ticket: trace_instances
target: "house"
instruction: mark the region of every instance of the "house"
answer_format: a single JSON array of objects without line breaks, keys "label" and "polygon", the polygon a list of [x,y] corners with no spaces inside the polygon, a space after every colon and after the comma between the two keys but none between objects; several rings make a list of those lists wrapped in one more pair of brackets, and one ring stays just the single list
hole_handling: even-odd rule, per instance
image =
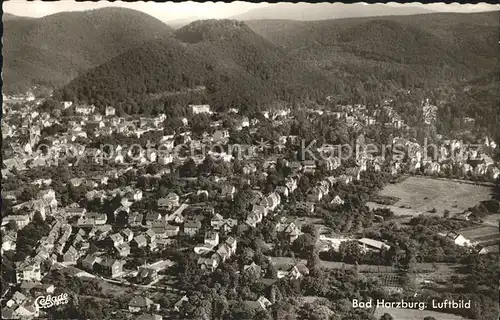
[{"label": "house", "polygon": [[139,268],[138,266],[138,271],[136,277],[140,282],[148,282],[150,283],[158,279],[159,279],[158,271],[155,269],[142,266],[140,266]]},{"label": "house", "polygon": [[342,174],[344,175],[340,175],[337,179],[338,182],[343,182],[341,183],[347,184],[351,183],[353,179],[353,176],[349,175],[348,175]]},{"label": "house", "polygon": [[188,297],[185,294],[182,298],[175,303],[173,309],[175,310],[173,311],[179,312],[181,307],[184,303],[189,301]]},{"label": "house", "polygon": [[67,207],[69,208],[65,208],[64,211],[65,215],[69,217],[81,217],[85,215],[86,211],[86,209],[85,208],[75,207]]},{"label": "house", "polygon": [[262,268],[254,262],[252,262],[252,263],[248,265],[244,265],[243,270],[243,272],[248,274],[255,278],[259,278],[262,274]]},{"label": "house", "polygon": [[55,286],[51,284],[44,284],[37,282],[24,282],[20,285],[20,289],[27,294],[53,294],[55,290]]},{"label": "house", "polygon": [[224,243],[229,246],[230,250],[231,250],[231,254],[234,254],[236,252],[237,246],[237,240],[231,236],[227,238]]},{"label": "house", "polygon": [[157,204],[158,208],[163,209],[169,209],[180,206],[179,205],[179,201],[180,199],[178,195],[174,193],[170,193],[164,198],[162,198],[158,199]]},{"label": "house", "polygon": [[266,209],[270,211],[274,211],[279,205],[281,201],[281,198],[279,194],[274,192],[264,199],[266,206],[265,204]]},{"label": "house", "polygon": [[308,269],[305,265],[301,264],[297,265],[284,265],[276,266],[277,270],[278,270],[277,274],[277,278],[279,279],[284,278],[294,279],[298,279],[303,276],[305,276],[309,274],[309,270]]},{"label": "house", "polygon": [[495,243],[497,244],[487,246],[479,245],[476,249],[478,254],[483,254],[494,253],[498,255],[499,251],[499,243]]},{"label": "house", "polygon": [[78,251],[72,246],[70,246],[63,256],[63,263],[66,265],[75,265],[80,255]]},{"label": "house", "polygon": [[99,240],[101,240],[105,239],[112,230],[112,229],[111,225],[101,225],[99,226],[95,226],[90,230],[89,235],[88,233],[89,238],[95,238]]},{"label": "house", "polygon": [[166,238],[166,222],[162,221],[156,221],[151,224],[150,225],[150,229],[153,230],[156,235],[156,238]]},{"label": "house", "polygon": [[224,221],[224,220],[223,216],[218,213],[212,217],[212,218],[210,223],[211,227],[215,229],[215,230],[219,230]]},{"label": "house", "polygon": [[184,223],[184,234],[188,235],[189,236],[194,236],[197,234],[201,227],[201,222],[198,220],[186,220]]},{"label": "house", "polygon": [[141,225],[142,224],[143,216],[140,214],[136,212],[134,212],[128,216],[128,225],[132,227],[136,227]]},{"label": "house", "polygon": [[287,222],[285,217],[284,219],[283,217],[282,221],[278,222],[275,227],[276,232],[282,236],[286,237],[292,244],[302,233],[298,227],[296,226],[294,222]]},{"label": "house", "polygon": [[92,255],[93,254],[89,254],[81,261],[81,268],[87,271],[92,272],[94,271],[94,265],[102,260],[100,259],[102,258]]},{"label": "house", "polygon": [[124,243],[114,246],[114,248],[120,257],[128,257],[126,256],[130,255],[130,245],[127,243]]},{"label": "house", "polygon": [[188,204],[186,204],[184,203],[171,214],[166,216],[165,219],[168,222],[172,222],[178,224],[182,224],[184,221],[184,217],[182,214],[185,209],[188,208]]},{"label": "house", "polygon": [[10,224],[11,225],[17,230],[19,230],[23,228],[29,224],[30,223],[30,219],[29,215],[9,215],[7,216],[2,218],[2,225]]},{"label": "house", "polygon": [[167,154],[160,154],[157,159],[157,162],[161,165],[167,165],[171,163],[173,163],[173,155]]},{"label": "house", "polygon": [[500,176],[500,169],[496,167],[490,167],[489,171],[490,179],[495,180],[499,178]]},{"label": "house", "polygon": [[209,105],[189,105],[189,107],[194,115],[199,114],[207,113],[209,114],[211,113]]},{"label": "house", "polygon": [[217,260],[212,258],[199,258],[197,262],[198,266],[203,270],[208,270],[211,272],[212,272],[217,268],[218,264]]},{"label": "house", "polygon": [[39,317],[39,310],[35,304],[34,305],[33,300],[27,300],[25,303],[19,306],[14,310],[14,314],[21,318],[22,319],[31,319]]},{"label": "house", "polygon": [[123,228],[120,232],[120,234],[123,238],[124,241],[128,242],[132,241],[134,237],[134,233],[128,228],[124,229]]},{"label": "house", "polygon": [[297,179],[293,177],[287,177],[285,184],[287,188],[288,188],[290,193],[292,193],[297,189],[298,183],[298,179]]},{"label": "house", "polygon": [[323,194],[320,188],[319,187],[315,187],[310,190],[309,191],[307,195],[307,201],[312,202],[318,202],[322,200]]},{"label": "house", "polygon": [[2,241],[1,253],[3,254],[4,252],[9,251],[16,250],[17,232],[12,232],[4,235]]},{"label": "house", "polygon": [[257,211],[252,211],[247,215],[247,219],[245,221],[248,225],[255,228],[257,225],[257,224],[261,222],[263,217],[262,213]]},{"label": "house", "polygon": [[218,248],[211,258],[216,260],[219,262],[224,262],[229,259],[232,255],[233,253],[230,247],[227,243],[222,243]]},{"label": "house", "polygon": [[107,106],[105,110],[105,115],[108,116],[114,116],[116,111],[117,110],[113,107],[109,106]]},{"label": "house", "polygon": [[220,214],[215,214],[213,218],[211,220],[211,226],[214,230],[219,231],[230,232],[236,225],[237,227],[237,220],[229,218],[228,219],[224,219]]},{"label": "house", "polygon": [[470,240],[466,239],[463,235],[453,232],[450,232],[446,234],[445,237],[453,241],[456,245],[461,246],[470,246],[471,244]]},{"label": "house", "polygon": [[216,142],[229,138],[229,131],[227,130],[218,130],[214,132],[212,139],[215,143]]},{"label": "house", "polygon": [[6,304],[7,307],[11,307],[14,305],[21,305],[25,300],[26,302],[27,298],[25,295],[18,291],[16,291],[13,295],[12,297]]},{"label": "house", "polygon": [[356,167],[351,167],[353,168],[348,168],[346,171],[346,175],[352,177],[352,180],[360,180],[360,172],[361,172],[360,168]]},{"label": "house", "polygon": [[277,186],[274,192],[281,196],[286,197],[290,196],[289,195],[289,189],[285,186]]},{"label": "house", "polygon": [[114,233],[116,234],[111,234],[109,237],[109,239],[113,246],[117,246],[123,243],[124,243],[124,239],[122,235],[119,233]]},{"label": "house", "polygon": [[327,170],[330,171],[337,169],[341,164],[341,159],[337,157],[332,157],[334,158],[328,158],[324,160],[326,167]]},{"label": "house", "polygon": [[440,172],[440,169],[441,165],[437,162],[431,162],[426,166],[425,171],[424,169],[425,174],[430,175],[435,174]]},{"label": "house", "polygon": [[238,224],[238,221],[235,219],[230,218],[223,220],[221,226],[220,224],[219,230],[220,230],[227,233],[227,232],[231,232]]},{"label": "house", "polygon": [[103,213],[103,214],[91,212],[87,212],[82,218],[78,219],[77,224],[77,226],[81,227],[88,226],[97,226],[106,224],[106,220],[107,220],[106,214]]},{"label": "house", "polygon": [[218,245],[219,243],[219,234],[218,232],[210,231],[205,232],[204,243],[210,245],[214,247]]},{"label": "house", "polygon": [[341,199],[337,194],[332,201],[329,203],[333,204],[342,205],[346,202],[345,201]]},{"label": "house", "polygon": [[105,277],[116,278],[122,275],[123,273],[123,269],[124,261],[120,260],[118,260],[108,257],[105,258],[95,264],[96,270]]},{"label": "house", "polygon": [[234,186],[228,185],[223,185],[221,189],[221,192],[220,197],[223,199],[228,199],[233,200],[234,196],[236,192],[236,188]]},{"label": "house", "polygon": [[78,114],[84,115],[88,115],[94,112],[95,108],[95,106],[88,106],[83,105],[79,106],[76,106],[75,111]]},{"label": "house", "polygon": [[155,242],[157,237],[156,238],[156,234],[152,229],[148,229],[143,235],[144,235],[148,242],[149,243]]},{"label": "house", "polygon": [[302,162],[304,172],[314,172],[316,168],[316,165],[315,161],[311,160],[306,160]]},{"label": "house", "polygon": [[146,225],[149,226],[157,222],[161,222],[162,218],[162,215],[158,212],[149,212],[144,214],[144,220]]},{"label": "house", "polygon": [[263,296],[261,296],[256,300],[258,301],[245,301],[245,305],[250,309],[255,310],[256,312],[264,310],[267,310],[268,307],[272,305],[272,304],[268,299]]},{"label": "house", "polygon": [[313,213],[315,210],[315,206],[313,202],[297,202],[296,205],[297,210],[305,211],[305,212],[309,213]]},{"label": "house", "polygon": [[25,281],[41,281],[42,276],[41,273],[40,263],[32,259],[28,259],[21,262],[16,266],[16,282],[19,284]]},{"label": "house", "polygon": [[379,241],[372,239],[367,238],[363,238],[358,240],[358,242],[362,247],[365,250],[376,251],[380,251],[384,249],[389,251],[390,247],[390,246],[380,241]]},{"label": "house", "polygon": [[167,224],[165,226],[165,236],[168,237],[173,237],[177,236],[180,230],[179,226],[175,225]]},{"label": "house", "polygon": [[148,242],[146,238],[142,233],[141,235],[135,236],[133,240],[131,241],[131,245],[136,248],[141,248],[146,247]]},{"label": "house", "polygon": [[134,313],[141,312],[147,312],[153,310],[159,310],[159,305],[156,304],[151,300],[149,298],[140,296],[135,296],[128,304],[129,311]]}]

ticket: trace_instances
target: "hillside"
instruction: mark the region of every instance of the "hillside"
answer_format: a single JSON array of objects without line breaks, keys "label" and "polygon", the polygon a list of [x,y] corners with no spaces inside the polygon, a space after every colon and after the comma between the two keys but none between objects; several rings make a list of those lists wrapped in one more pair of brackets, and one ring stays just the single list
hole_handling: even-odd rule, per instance
[{"label": "hillside", "polygon": [[[307,40],[326,41],[331,41],[341,31],[360,24],[375,20],[388,20],[410,25],[436,35],[443,38],[449,37],[456,38],[461,26],[469,26],[477,28],[498,28],[500,25],[500,11],[488,11],[490,12],[472,13],[439,13],[393,16],[362,17],[345,19],[327,19],[319,21],[295,21],[291,19],[258,19],[245,21],[250,28],[267,39],[276,44],[288,47],[299,47],[305,45]],[[466,36],[471,37],[468,33]]]},{"label": "hillside", "polygon": [[408,15],[428,13],[433,11],[417,7],[395,7],[387,5],[379,4],[364,5],[359,3],[350,4],[334,3],[319,3],[315,4],[305,3],[280,3],[271,5],[267,7],[255,9],[233,17],[231,19],[242,20],[269,19],[308,20],[306,21],[344,18],[377,16],[400,15]]},{"label": "hillside", "polygon": [[207,20],[194,22],[176,31],[174,39],[150,42],[136,49],[131,50],[75,79],[60,92],[66,96],[102,105],[111,102],[123,102],[124,107],[141,103],[153,94],[175,91],[201,85],[207,88],[204,99],[220,107],[239,107],[243,109],[283,99],[289,99],[294,95],[321,96],[320,91],[326,92],[329,81],[318,71],[293,58],[255,33],[243,23],[232,20]]},{"label": "hillside", "polygon": [[393,16],[375,17],[313,21],[269,20],[263,20],[245,21],[250,28],[273,43],[291,49],[295,49],[317,43],[325,45],[337,44],[339,33],[350,28],[375,20],[384,20],[397,22],[435,35],[445,44],[451,44],[458,45],[462,50],[474,51],[489,57],[493,57],[497,55],[498,46],[496,44],[500,22],[500,11],[465,14],[461,13],[437,13],[406,16]]},{"label": "hillside", "polygon": [[4,20],[4,31],[3,48],[4,62],[3,74],[5,86],[4,90],[11,91],[23,90],[35,83],[44,84],[61,85],[65,84],[82,72],[103,63],[109,59],[116,56],[149,40],[168,36],[171,30],[166,24],[144,13],[128,9],[116,8],[106,8],[81,12],[63,12],[36,19],[10,19]]},{"label": "hillside", "polygon": [[33,19],[29,17],[19,16],[12,14],[4,12],[2,16],[2,21],[16,20],[19,19]]},{"label": "hillside", "polygon": [[361,82],[365,90],[369,91],[375,86],[378,91],[380,86],[388,89],[395,86],[402,86],[406,87],[428,85],[438,82],[450,82],[477,77],[495,67],[497,63],[498,45],[499,12],[486,12],[473,14],[442,13],[406,16],[392,16],[316,21],[258,20],[246,22],[255,32],[310,64],[323,69],[332,77],[343,78],[344,84],[357,85]]}]

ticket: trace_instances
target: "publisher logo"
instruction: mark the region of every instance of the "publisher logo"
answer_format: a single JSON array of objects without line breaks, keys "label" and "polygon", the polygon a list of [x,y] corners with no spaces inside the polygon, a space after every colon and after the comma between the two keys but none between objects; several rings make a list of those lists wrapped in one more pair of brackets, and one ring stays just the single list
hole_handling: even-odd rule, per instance
[{"label": "publisher logo", "polygon": [[67,293],[62,293],[61,295],[55,296],[48,295],[46,296],[40,296],[36,298],[35,302],[36,306],[40,309],[46,309],[51,307],[66,304],[69,302],[68,295]]}]

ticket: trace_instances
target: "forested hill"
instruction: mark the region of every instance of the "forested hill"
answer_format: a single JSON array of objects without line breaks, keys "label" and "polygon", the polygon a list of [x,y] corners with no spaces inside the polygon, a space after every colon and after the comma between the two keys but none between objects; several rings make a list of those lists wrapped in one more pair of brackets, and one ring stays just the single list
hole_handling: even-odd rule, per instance
[{"label": "forested hill", "polygon": [[387,20],[402,23],[431,33],[439,37],[446,42],[459,43],[461,39],[476,39],[480,44],[485,36],[489,38],[491,31],[500,26],[500,11],[491,11],[478,13],[440,13],[394,16],[366,17],[342,19],[331,19],[316,21],[303,21],[268,19],[252,20],[245,21],[250,28],[273,43],[288,48],[297,48],[308,45],[315,41],[324,44],[334,44],[337,40],[338,33],[358,25],[375,20]]},{"label": "forested hill", "polygon": [[361,3],[346,4],[340,3],[280,3],[258,8],[238,15],[232,18],[239,20],[264,19],[313,20],[333,19],[359,17],[395,15],[408,15],[429,13],[433,11],[418,7],[405,6],[403,7],[398,7],[382,4],[377,4],[365,5]]},{"label": "forested hill", "polygon": [[50,84],[58,86],[65,84],[82,72],[100,64],[132,48],[139,46],[145,41],[168,36],[172,29],[162,22],[144,13],[134,10],[119,8],[104,8],[95,10],[80,12],[65,12],[39,18],[17,18],[9,15],[4,21],[4,30],[3,49],[4,61],[3,70],[4,90],[11,91],[23,91],[33,84]]},{"label": "forested hill", "polygon": [[126,108],[140,104],[142,108],[149,108],[145,103],[149,97],[199,86],[206,86],[205,101],[228,108],[232,106],[243,108],[261,105],[278,100],[290,100],[293,95],[313,98],[323,96],[331,86],[328,79],[319,71],[290,56],[254,32],[244,23],[232,20],[207,20],[194,22],[176,31],[175,38],[159,41],[152,41],[136,49],[131,50],[108,62],[87,72],[74,80],[61,90],[62,98],[71,98],[86,101],[100,105],[111,103],[120,103]]},{"label": "forested hill", "polygon": [[32,19],[29,17],[19,16],[12,14],[4,12],[2,16],[2,20],[3,22],[11,20],[26,19]]},{"label": "forested hill", "polygon": [[343,79],[343,83],[336,86],[335,93],[344,97],[361,96],[364,92],[377,91],[387,93],[398,87],[415,88],[435,87],[438,83],[446,85],[478,77],[496,67],[499,54],[498,39],[498,31],[500,26],[499,11],[473,14],[444,13],[404,16],[393,16],[314,21],[262,20],[245,22],[257,33],[313,66],[321,68],[332,78]]}]

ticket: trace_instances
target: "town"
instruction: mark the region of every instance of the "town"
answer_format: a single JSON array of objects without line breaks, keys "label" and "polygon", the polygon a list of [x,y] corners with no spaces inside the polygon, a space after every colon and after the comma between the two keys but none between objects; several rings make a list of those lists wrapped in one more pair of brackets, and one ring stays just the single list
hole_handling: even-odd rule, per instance
[{"label": "town", "polygon": [[[236,108],[221,113],[208,104],[185,105],[185,114],[174,119],[171,115],[125,116],[112,107],[98,108],[92,105],[36,97],[30,93],[18,96],[4,96],[2,131],[4,139],[2,175],[2,318],[9,319],[44,317],[50,312],[54,318],[70,318],[74,310],[63,305],[53,309],[41,309],[34,301],[40,295],[68,293],[71,307],[76,299],[87,306],[86,318],[105,319],[158,319],[212,318],[205,313],[223,312],[241,320],[271,310],[288,296],[300,295],[294,307],[313,313],[304,306],[305,300],[338,297],[332,290],[346,291],[349,284],[321,277],[344,277],[343,273],[360,275],[353,285],[378,286],[382,298],[412,295],[446,299],[439,292],[460,293],[452,284],[467,283],[467,275],[455,270],[473,257],[498,255],[500,236],[498,229],[499,198],[487,190],[498,190],[500,178],[497,143],[487,136],[464,139],[437,134],[433,137],[422,136],[393,107],[395,101],[388,99],[379,106],[337,104],[328,96],[323,103],[299,109],[284,105],[258,113],[242,115]],[[428,98],[420,103],[424,127],[436,123],[436,108]],[[456,319],[473,318],[472,310],[462,310]],[[207,294],[216,307],[203,305]],[[334,314],[324,302],[322,312]],[[343,292],[343,299],[352,296],[353,292]],[[394,188],[408,192],[391,193]],[[437,310],[453,314],[456,310]]]}]

